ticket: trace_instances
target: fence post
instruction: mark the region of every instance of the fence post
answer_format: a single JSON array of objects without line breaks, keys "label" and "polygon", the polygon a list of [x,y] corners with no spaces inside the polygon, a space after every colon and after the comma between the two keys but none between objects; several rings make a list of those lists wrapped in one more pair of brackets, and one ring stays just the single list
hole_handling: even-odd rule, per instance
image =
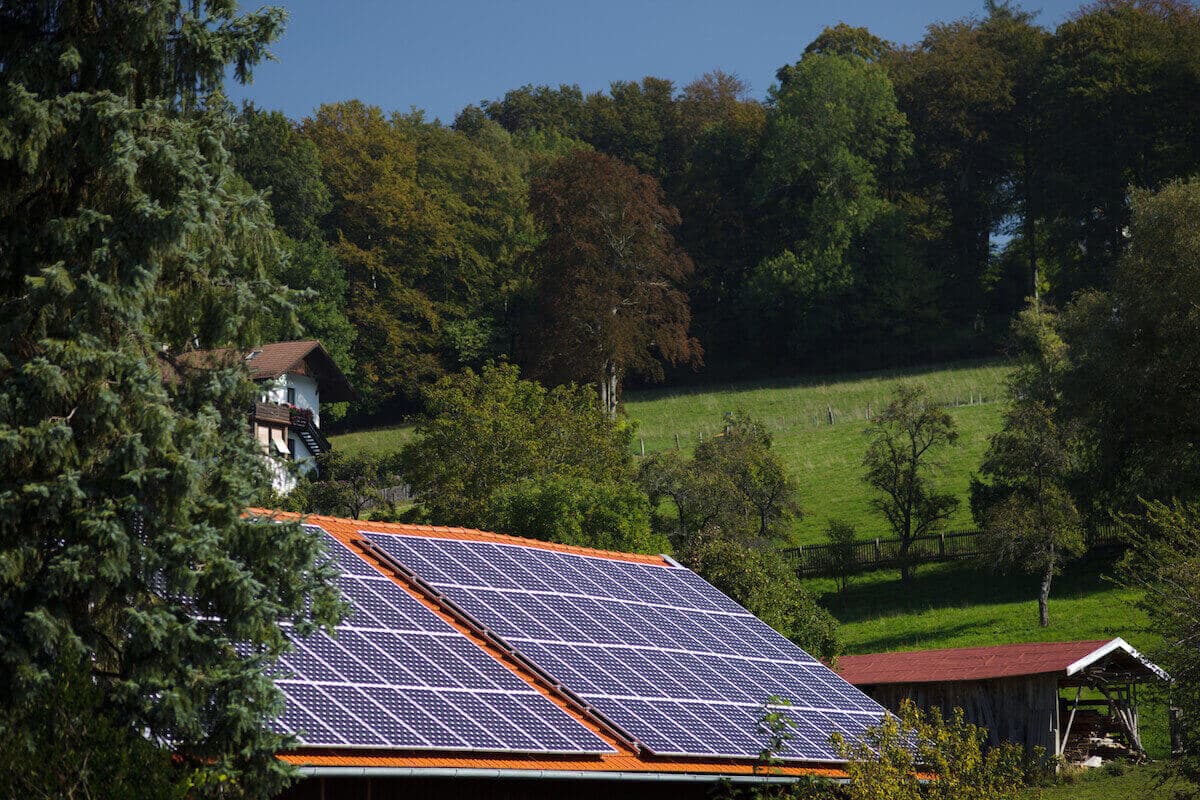
[{"label": "fence post", "polygon": [[868,400],[866,407],[866,420],[870,422],[871,416],[871,405]]},{"label": "fence post", "polygon": [[881,559],[881,554],[880,541],[878,537],[874,539],[874,545],[875,561],[878,563]]},{"label": "fence post", "polygon": [[944,533],[939,533],[939,558],[944,560],[946,555],[945,550],[945,537]]},{"label": "fence post", "polygon": [[679,438],[678,432],[674,434],[675,449],[678,450],[680,449]]},{"label": "fence post", "polygon": [[644,438],[639,437],[641,456],[645,458],[645,447]]},{"label": "fence post", "polygon": [[831,407],[827,407],[828,421],[830,425],[834,425],[834,415]]}]

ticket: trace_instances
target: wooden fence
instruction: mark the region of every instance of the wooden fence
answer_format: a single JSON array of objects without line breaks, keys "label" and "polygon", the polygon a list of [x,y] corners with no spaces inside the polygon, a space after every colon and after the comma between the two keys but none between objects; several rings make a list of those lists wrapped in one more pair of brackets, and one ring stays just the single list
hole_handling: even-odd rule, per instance
[{"label": "wooden fence", "polygon": [[[842,558],[839,547],[828,544],[802,546],[781,551],[801,576],[832,575],[842,572],[855,573],[900,566],[901,540],[896,537],[857,541],[852,546],[852,556],[846,560]],[[985,539],[979,530],[945,532],[913,539],[908,550],[908,561],[910,565],[983,557],[987,554]],[[1088,554],[1125,545],[1115,525],[1104,525],[1090,531],[1087,537]]]}]

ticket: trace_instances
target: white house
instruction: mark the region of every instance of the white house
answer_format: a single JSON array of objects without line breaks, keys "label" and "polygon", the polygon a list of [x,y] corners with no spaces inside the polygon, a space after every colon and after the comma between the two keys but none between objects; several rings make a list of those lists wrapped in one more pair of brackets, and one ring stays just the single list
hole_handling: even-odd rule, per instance
[{"label": "white house", "polygon": [[197,351],[188,354],[187,361],[195,366],[240,356],[249,369],[253,380],[260,384],[261,391],[251,416],[255,436],[264,452],[271,460],[275,490],[285,493],[295,487],[295,475],[283,462],[296,462],[299,473],[306,474],[316,469],[315,457],[332,448],[320,431],[320,404],[352,400],[357,397],[346,377],[317,339],[263,344],[244,353],[236,354],[231,350]]}]

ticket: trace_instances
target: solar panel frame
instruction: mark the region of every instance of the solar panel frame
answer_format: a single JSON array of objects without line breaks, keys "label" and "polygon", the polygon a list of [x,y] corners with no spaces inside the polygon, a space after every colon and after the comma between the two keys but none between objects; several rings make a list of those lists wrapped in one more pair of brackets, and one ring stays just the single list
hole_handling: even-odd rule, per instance
[{"label": "solar panel frame", "polygon": [[[624,735],[661,757],[759,758],[766,737],[757,724],[768,697],[799,695],[800,704],[770,707],[793,719],[806,719],[807,735],[796,733],[778,758],[794,761],[844,763],[827,741],[812,741],[816,726],[854,736],[883,719],[886,710],[692,572],[677,565],[657,566],[511,544],[359,531],[390,562],[409,572],[539,669]],[[541,588],[504,588],[488,583],[495,569],[480,568],[486,557],[536,579]],[[649,607],[674,630],[647,631],[637,609]],[[583,571],[571,559],[597,559],[614,574]],[[551,632],[552,639],[532,638],[521,626]],[[664,713],[676,714],[692,732],[671,721]],[[732,716],[740,719],[744,729],[724,725]],[[665,686],[670,692],[648,696]],[[829,710],[845,716],[829,717]]]}]

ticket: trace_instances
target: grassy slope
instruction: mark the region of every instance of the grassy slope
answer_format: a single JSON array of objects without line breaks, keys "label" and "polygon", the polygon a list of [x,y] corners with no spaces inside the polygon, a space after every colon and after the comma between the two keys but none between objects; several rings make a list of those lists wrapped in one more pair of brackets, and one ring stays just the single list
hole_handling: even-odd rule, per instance
[{"label": "grassy slope", "polygon": [[1093,770],[1079,774],[1072,780],[1050,788],[1027,792],[1030,800],[1118,800],[1149,800],[1153,798],[1171,798],[1176,790],[1195,787],[1174,780],[1162,783],[1162,768],[1153,764],[1139,767],[1131,767],[1123,775],[1114,775],[1102,770]]},{"label": "grassy slope", "polygon": [[[971,365],[855,375],[828,381],[772,381],[697,390],[657,390],[628,393],[625,407],[649,453],[673,447],[676,432],[684,449],[693,448],[701,433],[709,437],[720,430],[723,413],[741,408],[772,427],[777,448],[797,474],[807,515],[794,529],[797,543],[819,542],[824,521],[835,516],[857,523],[861,538],[888,535],[885,527],[869,507],[870,494],[860,479],[867,405],[879,410],[897,379],[921,380],[938,400],[953,403],[975,402],[950,409],[960,431],[960,445],[947,455],[943,486],[965,500],[950,526],[971,526],[964,495],[991,433],[999,428],[1006,368],[996,364]],[[1143,632],[1144,615],[1130,604],[1134,596],[1106,579],[1113,564],[1094,560],[1074,566],[1057,580],[1051,602],[1051,627],[1037,627],[1034,581],[1023,576],[999,576],[973,565],[953,564],[922,567],[910,586],[902,586],[893,571],[856,577],[847,593],[837,594],[831,580],[812,580],[807,583],[840,620],[847,653],[963,646],[1029,641],[1124,637],[1148,651],[1158,644]],[[1072,784],[1045,790],[1048,800],[1153,796],[1154,768],[1139,768],[1121,776],[1091,773]],[[411,435],[411,427],[402,426],[361,431],[334,437],[335,445],[351,451],[384,452],[399,448]],[[1147,747],[1155,757],[1164,757],[1167,746],[1163,702],[1148,697],[1141,714]],[[828,408],[834,411],[835,425],[828,425]]]},{"label": "grassy slope", "polygon": [[[944,488],[965,498],[949,527],[971,527],[965,492],[986,447],[988,436],[999,428],[1007,367],[993,363],[850,375],[827,381],[771,381],[693,390],[657,390],[628,393],[625,406],[627,414],[638,423],[638,437],[644,441],[647,453],[674,447],[675,434],[679,435],[681,449],[693,449],[701,434],[708,437],[720,431],[724,413],[741,409],[768,425],[775,437],[775,446],[797,476],[806,516],[793,529],[796,544],[823,542],[822,529],[829,518],[838,517],[856,524],[861,538],[889,535],[885,523],[870,508],[871,493],[861,480],[861,461],[866,445],[867,407],[878,413],[897,380],[917,380],[927,385],[936,400],[964,404],[950,409],[960,431],[959,445],[945,454]],[[835,424],[828,424],[828,409],[833,408]]]},{"label": "grassy slope", "polygon": [[[768,425],[775,435],[775,446],[797,475],[805,517],[796,523],[793,534],[796,544],[823,542],[822,529],[829,518],[838,517],[856,524],[863,538],[889,535],[885,523],[870,508],[871,493],[861,480],[861,460],[867,442],[864,433],[868,405],[877,412],[885,403],[893,385],[901,379],[922,381],[938,401],[967,404],[950,409],[960,431],[959,445],[946,453],[943,486],[965,500],[949,524],[951,528],[972,526],[964,494],[986,447],[988,436],[999,428],[1006,367],[993,363],[849,375],[826,381],[781,380],[739,384],[718,388],[629,392],[625,412],[638,423],[638,439],[644,441],[647,453],[673,448],[676,433],[684,450],[693,449],[701,434],[709,437],[721,429],[724,412],[742,409]],[[397,450],[413,435],[410,425],[369,429],[330,437],[333,445],[348,452],[381,453]],[[833,408],[835,425],[828,425],[828,409]],[[641,441],[634,446],[640,452]]]}]

